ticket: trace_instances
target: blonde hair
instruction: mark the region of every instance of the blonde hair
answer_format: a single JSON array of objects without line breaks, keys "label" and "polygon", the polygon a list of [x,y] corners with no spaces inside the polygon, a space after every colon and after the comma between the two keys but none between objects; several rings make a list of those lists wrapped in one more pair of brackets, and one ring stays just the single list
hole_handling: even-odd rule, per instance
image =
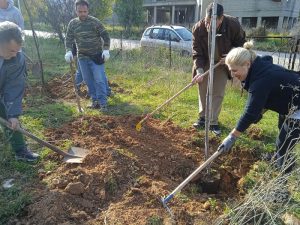
[{"label": "blonde hair", "polygon": [[231,50],[227,55],[225,61],[226,65],[232,65],[241,66],[245,64],[245,62],[250,61],[250,63],[252,63],[256,57],[256,54],[252,49],[254,45],[253,40],[251,40],[249,41],[244,43],[243,47],[238,47]]}]

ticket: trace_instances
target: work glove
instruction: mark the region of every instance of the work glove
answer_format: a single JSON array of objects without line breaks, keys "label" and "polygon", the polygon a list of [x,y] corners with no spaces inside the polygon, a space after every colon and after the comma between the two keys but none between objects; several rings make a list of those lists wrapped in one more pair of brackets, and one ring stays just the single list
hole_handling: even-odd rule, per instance
[{"label": "work glove", "polygon": [[18,130],[16,129],[20,128],[20,123],[18,119],[19,118],[11,118],[7,120],[10,122],[10,128],[13,130]]},{"label": "work glove", "polygon": [[67,53],[66,51],[65,58],[66,62],[69,63],[73,60],[73,56],[72,51],[68,51]]},{"label": "work glove", "polygon": [[226,154],[229,153],[230,150],[233,146],[237,138],[238,137],[234,136],[231,132],[223,141],[221,145],[218,147],[218,151],[221,150],[223,151],[221,152]]},{"label": "work glove", "polygon": [[105,62],[106,61],[110,58],[110,55],[109,50],[103,50],[102,55],[102,56]]},{"label": "work glove", "polygon": [[201,75],[205,72],[204,71],[202,68],[198,68],[196,69],[197,75],[192,79],[192,83],[194,84],[197,83],[201,83],[202,82],[204,77]]}]

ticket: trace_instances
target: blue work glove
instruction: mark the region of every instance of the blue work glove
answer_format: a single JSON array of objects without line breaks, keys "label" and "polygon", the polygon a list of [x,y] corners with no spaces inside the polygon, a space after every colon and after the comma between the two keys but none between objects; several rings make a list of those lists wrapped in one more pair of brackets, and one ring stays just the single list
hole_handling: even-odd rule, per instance
[{"label": "blue work glove", "polygon": [[222,144],[218,147],[218,151],[221,150],[222,150],[222,152],[226,154],[229,153],[230,150],[233,146],[237,138],[238,137],[234,136],[231,132],[222,142]]}]

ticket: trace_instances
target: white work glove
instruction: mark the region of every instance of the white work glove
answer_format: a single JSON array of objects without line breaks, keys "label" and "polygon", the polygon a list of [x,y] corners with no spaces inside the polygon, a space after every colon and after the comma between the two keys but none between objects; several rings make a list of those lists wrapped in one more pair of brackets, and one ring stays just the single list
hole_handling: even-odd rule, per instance
[{"label": "white work glove", "polygon": [[102,56],[105,62],[106,61],[110,58],[110,55],[109,50],[103,50],[102,55]]},{"label": "white work glove", "polygon": [[66,51],[65,58],[66,62],[69,63],[73,60],[73,56],[72,51],[68,51],[67,53]]},{"label": "white work glove", "polygon": [[19,120],[16,118],[11,118],[7,120],[10,122],[10,128],[13,130],[17,130],[20,126]]},{"label": "white work glove", "polygon": [[218,147],[218,151],[221,150],[222,150],[222,152],[226,154],[229,153],[230,150],[233,146],[237,138],[238,137],[234,136],[231,132],[223,141],[221,145]]}]

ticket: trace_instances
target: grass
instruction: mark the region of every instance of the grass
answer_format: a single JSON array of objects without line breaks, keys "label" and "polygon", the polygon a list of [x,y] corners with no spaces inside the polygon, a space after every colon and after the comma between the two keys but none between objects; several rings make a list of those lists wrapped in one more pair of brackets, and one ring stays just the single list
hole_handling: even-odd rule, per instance
[{"label": "grass", "polygon": [[[109,100],[110,108],[109,115],[121,115],[132,114],[139,115],[149,113],[188,84],[191,80],[192,59],[172,54],[172,66],[169,67],[169,53],[162,49],[154,52],[140,50],[124,51],[120,53],[111,50],[111,58],[106,65],[106,72],[110,81],[123,91],[117,92],[117,95]],[[0,152],[0,182],[9,178],[17,179],[16,185],[12,190],[0,192],[0,224],[4,224],[11,218],[19,215],[26,204],[30,203],[31,198],[24,188],[32,182],[37,182],[37,167],[44,167],[46,171],[55,169],[56,164],[43,161],[43,158],[50,151],[30,141],[30,146],[39,151],[43,156],[38,166],[15,161],[7,144],[2,146],[4,150]],[[46,128],[55,128],[63,125],[79,115],[76,110],[76,105],[68,102],[50,103],[48,98],[35,88],[41,83],[40,77],[34,77],[30,72],[28,82],[32,87],[24,100],[24,114],[21,119],[24,127],[41,138],[45,137],[44,132]],[[198,117],[198,107],[197,88],[193,87],[182,94],[169,105],[156,113],[154,117],[163,120],[170,119],[179,126],[189,128]],[[57,39],[40,39],[39,43],[45,71],[45,80],[48,81],[53,78],[64,74],[70,69],[64,61],[64,48]],[[223,130],[222,139],[234,127],[243,111],[246,95],[241,96],[240,91],[228,85],[220,118],[220,123]],[[262,121],[255,125],[262,130],[263,136],[261,141],[256,141],[248,138],[246,133],[237,141],[238,146],[261,151],[269,151],[275,148],[274,142],[277,132],[277,117],[275,113],[267,112]],[[25,51],[33,60],[37,60],[32,38],[26,36]],[[87,110],[85,115],[101,115],[100,112]],[[65,147],[71,144],[66,140],[60,143]],[[120,151],[121,154],[134,158],[125,151]],[[181,200],[185,201],[187,197],[178,195]],[[155,224],[157,219],[150,219],[150,223]],[[83,101],[84,106],[89,101]]]}]

